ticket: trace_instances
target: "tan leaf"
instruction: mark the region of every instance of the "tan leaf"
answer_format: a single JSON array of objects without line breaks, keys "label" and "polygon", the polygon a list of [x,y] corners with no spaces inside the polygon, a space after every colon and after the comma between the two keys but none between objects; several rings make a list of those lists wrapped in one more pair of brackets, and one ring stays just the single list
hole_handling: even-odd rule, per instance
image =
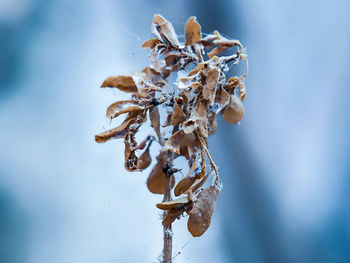
[{"label": "tan leaf", "polygon": [[[190,191],[194,193],[195,192],[201,187],[202,187],[208,178],[210,174],[211,173],[207,173],[204,177],[197,179],[192,185],[189,190]],[[205,175],[205,172],[204,173]]]},{"label": "tan leaf", "polygon": [[156,204],[156,207],[163,210],[168,210],[173,208],[177,208],[181,207],[190,202],[189,198],[186,196],[187,197],[183,197],[173,200]]},{"label": "tan leaf", "polygon": [[185,120],[185,114],[179,106],[177,102],[175,102],[174,105],[173,111],[170,122],[171,125],[175,126],[181,123]]},{"label": "tan leaf", "polygon": [[159,140],[161,140],[160,123],[160,117],[159,113],[158,106],[155,106],[151,108],[149,112],[149,116],[151,121],[152,126],[154,129],[156,133]]},{"label": "tan leaf", "polygon": [[196,180],[196,173],[194,176],[193,174],[195,171],[197,167],[197,156],[199,155],[195,155],[193,162],[190,169],[186,175],[183,179],[179,181],[175,187],[174,192],[175,196],[178,196],[186,192]]},{"label": "tan leaf", "polygon": [[241,101],[238,97],[234,95],[230,95],[230,101],[223,115],[224,119],[229,123],[234,124],[238,123],[243,117],[244,115],[244,109],[243,105]]},{"label": "tan leaf", "polygon": [[137,88],[138,93],[142,96],[140,97],[149,97],[153,94],[149,93],[148,87],[150,86],[146,83],[147,74],[144,72],[133,72],[132,71],[131,76]]},{"label": "tan leaf", "polygon": [[122,124],[112,129],[106,131],[97,135],[95,135],[95,141],[99,143],[103,143],[111,139],[116,139],[124,137],[128,130],[129,126],[137,121],[137,116],[141,114],[141,111],[136,111],[129,113],[127,117]]},{"label": "tan leaf", "polygon": [[203,61],[203,58],[202,53],[204,53],[204,49],[202,44],[198,43],[194,44],[194,50],[197,56],[200,61]]},{"label": "tan leaf", "polygon": [[178,154],[180,154],[180,147],[184,139],[184,135],[185,135],[183,130],[181,130],[175,133],[170,137],[166,140],[165,145],[165,149],[169,150]]},{"label": "tan leaf", "polygon": [[153,39],[149,39],[142,44],[142,48],[146,48],[151,49],[155,47],[156,45],[161,43],[162,42],[158,39],[152,38]]},{"label": "tan leaf", "polygon": [[208,228],[211,222],[211,218],[215,208],[215,203],[220,192],[220,190],[215,186],[211,186],[202,190],[199,195],[196,202],[194,203],[191,211],[189,212],[188,229],[192,236],[197,237],[201,236]]},{"label": "tan leaf", "polygon": [[203,89],[203,98],[207,100],[208,100],[210,106],[212,106],[214,103],[215,97],[215,93],[218,81],[219,74],[219,70],[216,68],[212,68],[208,73],[207,75],[206,84]]},{"label": "tan leaf", "polygon": [[239,95],[242,102],[243,102],[246,97],[247,93],[246,95],[246,90],[244,82],[240,82],[238,86],[239,87],[238,92],[239,90]]},{"label": "tan leaf", "polygon": [[106,117],[110,118],[111,120],[117,111],[124,109],[130,106],[135,105],[135,103],[133,101],[129,100],[121,100],[123,101],[118,101],[112,104],[107,108],[106,113]]},{"label": "tan leaf", "polygon": [[216,47],[213,49],[208,53],[207,54],[209,58],[211,58],[215,56],[217,56],[229,48],[231,47],[229,46],[218,46],[220,47]]},{"label": "tan leaf", "polygon": [[178,196],[184,193],[195,183],[196,179],[196,177],[184,177],[175,187],[174,192],[175,196]]},{"label": "tan leaf", "polygon": [[187,146],[180,146],[180,155],[186,157],[184,158],[189,159],[189,155]]},{"label": "tan leaf", "polygon": [[162,126],[162,127],[166,127],[172,124],[169,123],[171,122],[172,114],[171,112],[169,115],[168,113],[168,115],[165,122]]},{"label": "tan leaf", "polygon": [[127,92],[137,92],[137,88],[131,76],[124,76],[121,75],[117,76],[113,76],[109,77],[103,82],[101,86],[102,88],[105,87],[117,88],[122,91]]},{"label": "tan leaf", "polygon": [[123,109],[122,109],[117,112],[111,117],[110,116],[111,120],[113,118],[115,118],[122,114],[138,111],[140,111],[144,108],[135,105],[133,106],[127,107]]},{"label": "tan leaf", "polygon": [[185,38],[186,40],[185,45],[192,45],[201,40],[201,28],[200,24],[196,21],[196,17],[190,17],[187,21],[186,25],[185,26]]},{"label": "tan leaf", "polygon": [[189,134],[185,134],[183,130],[181,130],[175,133],[170,137],[168,139],[165,143],[165,149],[169,150],[178,154],[180,154],[180,147],[188,146],[190,145],[194,145],[196,140],[196,138],[194,134],[193,133]]},{"label": "tan leaf", "polygon": [[[165,167],[169,151],[162,151],[157,157],[157,163],[153,168],[147,180],[147,186],[149,190],[153,193],[158,194],[164,194],[165,190],[165,183],[166,175],[164,172],[164,167]],[[175,180],[174,176],[171,176],[171,188],[175,185]]]},{"label": "tan leaf", "polygon": [[162,225],[167,226],[169,226],[186,211],[188,211],[192,209],[192,202],[190,202],[181,207],[177,208],[173,208],[167,211],[167,212],[165,216],[162,221]]},{"label": "tan leaf", "polygon": [[207,102],[202,100],[198,102],[196,112],[197,110],[198,118],[197,122],[198,124],[198,131],[201,136],[205,138],[209,137],[208,136],[208,126],[207,107]]},{"label": "tan leaf", "polygon": [[233,46],[237,46],[242,47],[242,46],[239,40],[230,40],[221,36],[220,38],[214,40],[213,42],[215,45],[224,46],[232,47]]},{"label": "tan leaf", "polygon": [[171,44],[174,46],[179,46],[179,42],[176,34],[172,24],[167,20],[163,17],[158,14],[154,16],[152,23],[152,27],[151,29],[153,34],[154,34],[166,44]]},{"label": "tan leaf", "polygon": [[139,170],[143,170],[147,168],[151,163],[151,159],[149,149],[149,145],[139,158],[137,165],[137,169]]},{"label": "tan leaf", "polygon": [[208,69],[208,63],[206,62],[201,62],[203,63],[199,63],[193,70],[191,70],[188,76],[190,77],[195,75],[201,71],[203,71],[207,69]]},{"label": "tan leaf", "polygon": [[199,93],[202,89],[203,85],[199,82],[195,82],[193,83],[192,83],[190,87],[192,88],[194,93]]},{"label": "tan leaf", "polygon": [[137,170],[138,158],[135,153],[136,152],[131,150],[131,145],[125,139],[124,143],[125,147],[124,153],[125,157],[125,161],[124,166],[127,171],[132,172],[136,171]]},{"label": "tan leaf", "polygon": [[183,123],[182,127],[182,131],[183,130],[185,134],[189,134],[193,132],[198,126],[197,122],[195,121],[198,119],[194,118],[192,118]]},{"label": "tan leaf", "polygon": [[167,66],[171,66],[176,65],[181,57],[179,54],[172,54],[168,56],[164,59]]},{"label": "tan leaf", "polygon": [[208,115],[208,133],[209,135],[214,134],[217,128],[218,125],[217,122],[216,116],[218,115],[213,112],[209,112]]},{"label": "tan leaf", "polygon": [[229,102],[230,100],[230,96],[226,90],[222,88],[218,88],[220,89],[217,89],[215,99],[215,103],[217,103],[218,107],[215,111],[216,114],[222,110]]}]

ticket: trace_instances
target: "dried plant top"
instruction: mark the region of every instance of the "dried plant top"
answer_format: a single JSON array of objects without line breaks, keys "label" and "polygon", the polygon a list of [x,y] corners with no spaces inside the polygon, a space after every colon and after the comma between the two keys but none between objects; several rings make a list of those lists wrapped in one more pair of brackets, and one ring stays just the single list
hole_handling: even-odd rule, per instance
[{"label": "dried plant top", "polygon": [[[151,161],[149,149],[155,139],[162,147],[155,164],[147,180],[148,189],[153,193],[165,195],[164,202],[157,204],[158,208],[167,211],[162,222],[164,226],[169,226],[184,213],[189,214],[188,229],[193,236],[201,236],[209,227],[216,200],[221,188],[217,168],[208,151],[208,136],[216,132],[217,126],[217,117],[220,113],[228,123],[236,124],[241,120],[244,114],[243,102],[246,96],[246,89],[244,83],[248,68],[246,50],[238,40],[231,40],[222,36],[216,31],[212,34],[202,35],[201,28],[195,17],[190,17],[185,26],[185,43],[180,42],[171,23],[160,15],[155,15],[152,24],[151,29],[156,38],[149,39],[143,43],[142,47],[150,50],[149,58],[152,63],[140,72],[132,72],[130,76],[110,76],[103,82],[102,87],[116,88],[124,92],[130,93],[130,99],[115,102],[107,108],[106,116],[111,119],[116,118],[121,115],[126,116],[122,124],[95,136],[96,142],[102,143],[112,139],[123,138],[125,145],[125,167],[127,171],[142,171],[150,165]],[[136,142],[135,135],[149,117],[156,136],[150,135],[140,143]],[[189,170],[185,176],[181,176],[173,165],[173,159],[183,155],[188,161]],[[246,66],[246,70],[242,75],[226,79],[225,74],[232,65],[237,65],[242,60]],[[178,75],[175,83],[168,83],[168,77],[174,72]],[[233,52],[228,57],[219,55],[230,48]],[[203,188],[207,178],[213,179],[209,187]],[[170,190],[179,199],[171,200]],[[160,116],[166,116],[162,122]]]}]

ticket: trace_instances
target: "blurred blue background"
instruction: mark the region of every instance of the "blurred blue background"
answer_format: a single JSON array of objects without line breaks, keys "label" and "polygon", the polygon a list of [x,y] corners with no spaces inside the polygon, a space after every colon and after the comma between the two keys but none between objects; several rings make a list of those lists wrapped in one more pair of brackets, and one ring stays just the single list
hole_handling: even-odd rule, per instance
[{"label": "blurred blue background", "polygon": [[193,239],[186,229],[186,219],[174,223],[174,246],[175,262],[266,263],[350,262],[350,209],[349,205],[350,167],[349,159],[350,97],[350,2],[345,0],[325,1],[278,0],[240,1],[179,0],[173,1],[130,0],[126,1],[0,0],[0,263],[155,262],[162,249],[161,213],[154,206],[162,197],[149,193],[145,185],[147,173],[128,174],[123,167],[123,142],[117,140],[101,145],[94,143],[94,135],[108,125],[103,115],[108,103],[114,102],[120,94],[98,88],[108,75],[128,74],[147,65],[148,52],[140,47],[143,41],[151,37],[150,28],[153,15],[158,12],[171,21],[179,34],[183,34],[183,28],[188,17],[194,15],[207,33],[217,29],[225,35],[240,40],[247,47],[250,69],[246,83],[248,94],[245,104],[246,116],[239,126],[231,126],[220,120],[217,133],[210,138],[211,152],[219,167],[224,186],[209,230],[200,238]]}]

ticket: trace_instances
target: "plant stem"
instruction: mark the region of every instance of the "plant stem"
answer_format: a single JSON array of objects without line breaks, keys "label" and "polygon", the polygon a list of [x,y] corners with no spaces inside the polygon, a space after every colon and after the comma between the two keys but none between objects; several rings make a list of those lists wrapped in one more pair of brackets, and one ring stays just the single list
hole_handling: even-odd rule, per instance
[{"label": "plant stem", "polygon": [[[168,226],[163,226],[163,263],[171,263],[172,261],[172,226],[171,224]],[[174,157],[174,153],[170,152],[169,153],[168,160],[166,168],[164,169],[165,175],[165,188],[163,202],[171,201],[172,197],[171,198],[172,177],[175,171],[175,170],[171,168],[173,161]],[[164,212],[164,217],[166,216],[166,212]]]},{"label": "plant stem", "polygon": [[[172,228],[171,224],[168,226],[163,226],[163,263],[171,263],[172,261]],[[171,199],[170,189],[171,185],[171,176],[173,175],[168,172],[167,171],[165,178],[165,191],[164,195],[163,202],[172,200]],[[166,212],[164,212],[164,217],[166,214]],[[169,171],[169,169],[166,170]]]}]

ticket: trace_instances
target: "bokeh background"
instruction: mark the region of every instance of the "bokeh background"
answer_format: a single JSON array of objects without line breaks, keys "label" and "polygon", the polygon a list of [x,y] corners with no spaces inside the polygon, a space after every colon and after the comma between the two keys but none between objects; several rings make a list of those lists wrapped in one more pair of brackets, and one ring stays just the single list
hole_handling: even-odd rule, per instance
[{"label": "bokeh background", "polygon": [[55,1],[33,0],[0,0],[0,263],[69,263],[156,262],[162,248],[161,214],[154,206],[162,197],[149,193],[145,185],[147,173],[127,173],[123,167],[123,142],[117,140],[101,145],[94,143],[94,135],[108,125],[103,113],[108,104],[116,100],[120,93],[98,89],[101,83],[108,75],[123,74],[142,69],[147,63],[148,52],[139,46],[151,36],[150,27],[153,15],[158,12],[171,21],[179,34],[183,34],[183,28],[188,17],[194,15],[207,33],[217,29],[225,35],[240,40],[247,47],[250,69],[246,83],[248,96],[245,102],[246,116],[239,126],[230,126],[220,119],[217,133],[210,138],[212,155],[219,166],[224,188],[218,200],[211,227],[201,238],[192,238],[186,229],[186,219],[174,224],[174,248],[175,262],[268,263],[350,262],[350,214],[349,199],[350,175],[349,148],[350,108],[350,30],[349,1],[286,0],[231,1],[187,0],[158,1],[152,0]]}]

